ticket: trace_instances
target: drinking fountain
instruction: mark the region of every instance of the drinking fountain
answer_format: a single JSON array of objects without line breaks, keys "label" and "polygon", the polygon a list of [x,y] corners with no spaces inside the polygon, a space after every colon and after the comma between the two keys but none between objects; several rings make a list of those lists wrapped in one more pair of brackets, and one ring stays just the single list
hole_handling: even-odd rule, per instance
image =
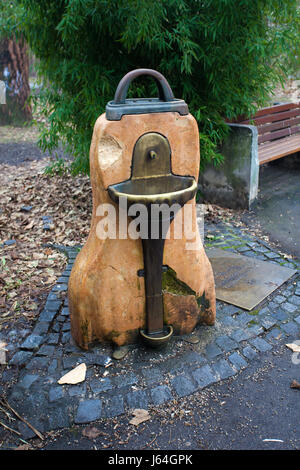
[{"label": "drinking fountain", "polygon": [[[93,208],[90,235],[76,259],[70,276],[68,293],[72,335],[78,345],[86,349],[93,341],[108,342],[118,346],[138,342],[140,337],[151,347],[158,348],[167,343],[172,335],[191,333],[197,324],[213,325],[215,321],[215,292],[212,268],[203,248],[197,225],[195,200],[200,160],[198,127],[184,100],[175,98],[171,88],[164,76],[153,69],[139,69],[128,73],[119,83],[113,100],[107,104],[105,113],[100,116],[95,124],[90,150],[90,172],[93,195]],[[153,77],[160,95],[156,98],[126,98],[131,81],[142,75]],[[189,204],[194,238],[191,243],[184,231],[180,239],[176,239],[171,229],[182,214]],[[145,230],[140,227],[140,238],[130,238],[130,221],[137,221],[139,212],[136,208],[145,208]],[[122,202],[126,201],[125,228]],[[170,210],[160,211],[155,209],[163,206]]]}]

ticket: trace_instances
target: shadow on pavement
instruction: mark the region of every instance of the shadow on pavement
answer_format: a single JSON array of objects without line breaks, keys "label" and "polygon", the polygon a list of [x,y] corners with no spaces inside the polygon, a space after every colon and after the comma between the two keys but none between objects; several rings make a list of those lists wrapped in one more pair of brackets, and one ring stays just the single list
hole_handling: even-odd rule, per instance
[{"label": "shadow on pavement", "polygon": [[260,168],[259,183],[259,194],[258,201],[253,210],[243,215],[242,220],[248,225],[252,225],[258,223],[263,231],[268,235],[271,241],[279,244],[283,250],[300,258],[300,246],[299,242],[300,224],[300,159],[297,154],[280,159],[263,166]]}]

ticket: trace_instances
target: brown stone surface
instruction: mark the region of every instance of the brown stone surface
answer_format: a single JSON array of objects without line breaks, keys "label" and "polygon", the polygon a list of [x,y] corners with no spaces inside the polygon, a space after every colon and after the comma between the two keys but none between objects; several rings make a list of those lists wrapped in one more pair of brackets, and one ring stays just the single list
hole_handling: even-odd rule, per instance
[{"label": "brown stone surface", "polygon": [[208,249],[207,252],[209,258],[215,275],[216,293],[216,298],[249,311],[254,309],[259,304],[268,296],[282,285],[286,281],[297,273],[297,271],[278,264],[239,254],[213,247]]},{"label": "brown stone surface", "polygon": [[192,331],[195,327],[199,321],[199,308],[196,299],[194,295],[181,295],[165,292],[164,295],[164,320],[166,324],[172,324],[175,334],[186,334]]},{"label": "brown stone surface", "polygon": [[[135,142],[145,132],[158,132],[168,138],[172,151],[172,170],[174,174],[198,177],[199,165],[199,143],[197,123],[191,115],[181,116],[176,113],[156,113],[152,114],[122,116],[122,121],[107,121],[104,114],[99,117],[95,125],[90,151],[91,180],[93,191],[93,210],[90,233],[87,242],[77,257],[69,280],[69,299],[72,334],[78,344],[86,349],[92,340],[111,341],[119,346],[135,340],[140,328],[145,327],[145,298],[144,279],[137,276],[137,271],[143,268],[142,240],[122,239],[98,239],[97,234],[101,228],[98,224],[101,219],[96,212],[100,204],[112,202],[106,190],[108,186],[130,178],[132,154]],[[182,333],[189,333],[199,321],[213,325],[215,318],[215,295],[212,269],[202,245],[196,222],[195,199],[187,204],[192,204],[193,212],[192,224],[196,234],[193,250],[187,249],[187,238],[173,239],[172,226],[176,220],[171,224],[170,238],[165,241],[164,262],[176,272],[177,276],[195,292],[197,297],[205,298],[201,308],[196,308],[195,302],[185,296],[165,294],[165,305],[173,306],[165,314],[177,324],[176,329]],[[180,318],[184,310],[184,317],[180,326]],[[114,204],[117,214],[119,208]]]}]

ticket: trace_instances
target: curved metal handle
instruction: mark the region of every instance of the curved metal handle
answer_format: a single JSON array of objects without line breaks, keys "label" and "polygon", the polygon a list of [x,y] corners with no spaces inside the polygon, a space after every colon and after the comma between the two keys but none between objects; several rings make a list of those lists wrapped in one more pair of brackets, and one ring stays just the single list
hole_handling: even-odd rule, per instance
[{"label": "curved metal handle", "polygon": [[132,80],[141,75],[147,75],[151,76],[155,79],[159,92],[159,96],[160,100],[167,101],[174,101],[174,96],[172,90],[169,84],[164,76],[158,72],[152,69],[137,69],[128,73],[123,77],[119,83],[115,93],[114,100],[114,104],[125,104],[125,100],[127,95],[128,88]]}]

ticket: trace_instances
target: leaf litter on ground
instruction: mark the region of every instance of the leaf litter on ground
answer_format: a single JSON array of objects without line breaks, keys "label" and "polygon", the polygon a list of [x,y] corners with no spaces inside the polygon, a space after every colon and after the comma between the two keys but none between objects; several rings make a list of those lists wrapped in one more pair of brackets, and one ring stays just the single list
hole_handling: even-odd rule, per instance
[{"label": "leaf litter on ground", "polygon": [[[20,317],[29,323],[35,320],[40,312],[48,294],[67,264],[67,256],[48,245],[55,244],[69,246],[82,245],[86,241],[89,231],[92,206],[91,186],[88,176],[73,177],[69,174],[62,176],[49,176],[44,173],[45,169],[51,162],[50,158],[43,159],[16,166],[4,164],[0,165],[0,170],[2,182],[0,195],[0,330]],[[44,230],[43,216],[50,216],[53,222],[50,226],[50,230]],[[30,211],[21,210],[25,206],[33,206]],[[8,240],[13,242],[7,245],[2,244]]]}]

